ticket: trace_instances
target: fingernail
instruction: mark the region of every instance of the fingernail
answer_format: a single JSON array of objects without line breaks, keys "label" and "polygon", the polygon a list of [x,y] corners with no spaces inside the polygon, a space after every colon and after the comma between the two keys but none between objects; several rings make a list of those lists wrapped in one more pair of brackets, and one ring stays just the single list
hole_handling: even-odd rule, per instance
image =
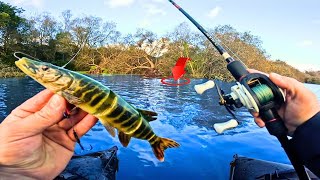
[{"label": "fingernail", "polygon": [[273,72],[269,74],[271,74],[271,75],[277,78],[280,78],[282,76],[276,73]]},{"label": "fingernail", "polygon": [[276,79],[282,81],[283,79],[284,78],[280,75],[276,73],[270,73],[270,77],[271,76]]}]

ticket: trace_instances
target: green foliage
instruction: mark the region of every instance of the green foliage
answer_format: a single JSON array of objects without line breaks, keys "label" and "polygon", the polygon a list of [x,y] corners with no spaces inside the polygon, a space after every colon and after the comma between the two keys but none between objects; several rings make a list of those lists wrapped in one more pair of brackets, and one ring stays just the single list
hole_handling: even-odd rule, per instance
[{"label": "green foliage", "polygon": [[[14,65],[13,51],[22,51],[38,59],[62,66],[75,56],[75,60],[66,67],[70,69],[93,74],[137,74],[152,77],[158,77],[171,76],[171,69],[175,64],[178,58],[182,56],[191,58],[186,67],[187,76],[195,78],[214,78],[227,81],[234,80],[226,68],[226,63],[210,42],[200,33],[191,31],[188,23],[182,23],[161,38],[154,33],[144,29],[139,29],[133,34],[122,35],[116,29],[115,23],[104,21],[100,18],[91,16],[74,17],[69,10],[62,12],[62,19],[57,20],[49,14],[45,13],[34,17],[25,18],[20,15],[24,10],[0,1],[0,55],[2,70],[0,76],[4,77],[20,75]],[[208,30],[209,34],[219,39],[220,44],[226,48],[230,54],[244,62],[248,67],[269,73],[274,72],[295,78],[301,81],[312,83],[320,83],[320,72],[301,72],[281,60],[271,61],[262,46],[262,42],[258,36],[254,36],[249,32],[239,32],[229,25],[215,27]],[[236,57],[230,52],[236,53]]]},{"label": "green foliage", "polygon": [[5,3],[0,1],[0,58],[2,62],[12,66],[14,64],[12,60],[12,52],[21,50],[21,46],[24,40],[22,36],[24,32],[25,28],[25,19],[19,16],[24,11],[20,8],[18,8]]},{"label": "green foliage", "polygon": [[11,67],[0,62],[0,78],[4,78],[13,77],[25,76],[25,74],[19,70],[19,69],[15,67]]},{"label": "green foliage", "polygon": [[306,71],[307,76],[305,80],[306,83],[319,84],[320,84],[320,71]]}]

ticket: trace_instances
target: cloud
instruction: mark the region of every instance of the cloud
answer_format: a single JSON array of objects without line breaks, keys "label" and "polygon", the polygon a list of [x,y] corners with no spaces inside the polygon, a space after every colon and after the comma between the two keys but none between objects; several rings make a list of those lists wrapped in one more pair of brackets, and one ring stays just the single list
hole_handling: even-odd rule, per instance
[{"label": "cloud", "polygon": [[166,12],[162,9],[158,7],[153,4],[148,4],[143,7],[146,9],[146,13],[149,15],[166,15]]},{"label": "cloud", "polygon": [[303,47],[309,47],[313,45],[313,41],[309,40],[305,40],[296,44],[298,45],[296,46]]},{"label": "cloud", "polygon": [[12,3],[15,5],[19,5],[32,6],[37,8],[41,8],[43,5],[43,0],[12,0]]},{"label": "cloud", "polygon": [[114,8],[126,6],[128,6],[134,3],[134,0],[108,0],[104,1],[104,4],[108,5],[109,7]]},{"label": "cloud", "polygon": [[219,16],[217,15],[221,12],[222,8],[218,6],[216,7],[209,11],[211,12],[208,13],[208,17],[211,18],[216,18],[214,17]]}]

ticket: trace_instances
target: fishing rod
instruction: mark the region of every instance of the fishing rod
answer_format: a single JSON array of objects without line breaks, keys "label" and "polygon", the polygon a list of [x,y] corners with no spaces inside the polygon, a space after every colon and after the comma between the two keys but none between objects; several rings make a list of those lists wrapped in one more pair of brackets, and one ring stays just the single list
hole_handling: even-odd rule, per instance
[{"label": "fishing rod", "polygon": [[264,122],[269,133],[277,138],[282,146],[295,170],[300,180],[301,179],[310,179],[301,161],[294,150],[289,147],[288,131],[277,111],[284,103],[285,99],[283,91],[269,79],[266,75],[258,73],[249,73],[245,65],[239,60],[232,58],[226,50],[213,39],[207,31],[184,10],[172,0],[168,0],[194,24],[207,38],[221,55],[223,56],[227,63],[227,68],[232,75],[237,80],[237,85],[231,86],[231,93],[227,94],[222,93],[220,88],[216,87],[220,97],[219,105],[224,105],[227,109],[234,106],[235,108],[246,107],[251,112],[258,112],[260,117]]}]

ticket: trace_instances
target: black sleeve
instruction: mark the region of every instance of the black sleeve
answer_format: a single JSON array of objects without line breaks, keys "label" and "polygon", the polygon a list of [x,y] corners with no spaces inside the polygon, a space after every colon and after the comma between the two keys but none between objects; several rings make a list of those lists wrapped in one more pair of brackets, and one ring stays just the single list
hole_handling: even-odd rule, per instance
[{"label": "black sleeve", "polygon": [[320,177],[320,112],[316,113],[312,118],[301,125],[297,128],[291,140],[291,144],[306,167],[319,177]]}]

